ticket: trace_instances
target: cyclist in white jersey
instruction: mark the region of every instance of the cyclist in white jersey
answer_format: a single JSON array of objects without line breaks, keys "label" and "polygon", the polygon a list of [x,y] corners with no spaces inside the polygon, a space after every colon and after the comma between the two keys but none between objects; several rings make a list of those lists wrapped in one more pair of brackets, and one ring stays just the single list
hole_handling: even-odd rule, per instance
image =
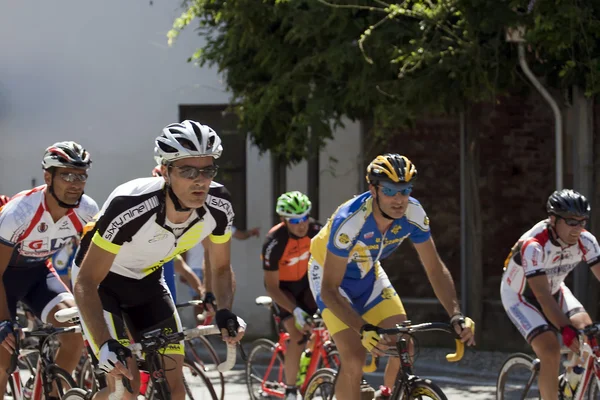
[{"label": "cyclist in white jersey", "polygon": [[556,335],[557,330],[561,332],[563,343],[574,352],[578,352],[579,346],[577,330],[592,323],[591,318],[582,305],[573,295],[563,281],[574,268],[581,264],[585,264],[590,267],[596,278],[600,280],[600,250],[596,237],[584,229],[590,214],[590,205],[585,197],[569,188],[552,193],[547,202],[548,219],[539,222],[522,236],[513,247],[506,261],[501,286],[501,299],[508,316],[523,336],[530,344],[541,362],[540,367],[539,386],[542,398],[546,400],[558,399],[558,378],[560,358],[560,344]]},{"label": "cyclist in white jersey", "polygon": [[[142,178],[128,182],[116,188],[102,207],[96,222],[87,225],[75,263],[80,268],[75,279],[74,293],[81,314],[86,337],[99,361],[99,367],[109,374],[109,387],[113,388],[114,379],[124,376],[132,380],[133,393],[126,398],[135,399],[139,390],[139,374],[130,352],[125,346],[130,343],[126,329],[137,342],[145,332],[153,330],[181,331],[181,323],[168,289],[162,278],[162,265],[206,238],[213,271],[213,282],[218,308],[215,318],[226,342],[238,342],[243,335],[245,323],[230,311],[233,301],[234,281],[230,263],[230,248],[231,226],[234,215],[228,191],[221,185],[212,181],[218,171],[214,162],[222,153],[221,140],[212,128],[193,121],[184,121],[166,126],[155,142],[156,159],[161,165],[162,177]],[[183,357],[183,343],[165,348],[164,369],[173,400],[183,400],[185,396],[182,371]],[[234,326],[234,337],[229,337],[227,329],[231,322]]]},{"label": "cyclist in white jersey", "polygon": [[[46,149],[42,163],[46,184],[17,194],[0,210],[0,272],[2,276],[0,293],[0,340],[5,351],[0,350],[0,393],[5,390],[7,379],[6,370],[15,344],[11,319],[15,318],[17,301],[24,301],[41,320],[56,326],[64,326],[55,320],[54,313],[60,309],[75,306],[73,296],[62,282],[51,263],[51,257],[74,238],[78,238],[87,222],[98,212],[97,204],[89,197],[83,194],[91,161],[89,153],[77,143],[68,141],[56,143]],[[80,334],[59,335],[61,344],[56,357],[56,363],[67,371],[73,371],[79,360],[83,344]]]}]

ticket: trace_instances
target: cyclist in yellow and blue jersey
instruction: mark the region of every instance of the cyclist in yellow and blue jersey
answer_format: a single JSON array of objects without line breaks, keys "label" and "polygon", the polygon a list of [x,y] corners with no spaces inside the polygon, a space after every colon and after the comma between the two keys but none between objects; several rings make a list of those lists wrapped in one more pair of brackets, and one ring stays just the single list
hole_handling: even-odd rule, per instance
[{"label": "cyclist in yellow and blue jersey", "polygon": [[[331,217],[324,228],[312,239],[309,269],[311,288],[326,324],[339,350],[342,368],[339,373],[335,389],[336,398],[351,400],[360,399],[360,384],[366,351],[359,351],[362,347],[378,356],[392,344],[393,338],[381,337],[376,333],[377,327],[390,328],[407,319],[405,310],[398,295],[381,266],[380,261],[391,254],[405,239],[410,239],[419,255],[436,295],[450,316],[450,320],[463,342],[474,345],[474,325],[471,320],[463,316],[459,307],[452,277],[439,256],[432,239],[427,215],[419,202],[410,196],[417,173],[415,165],[406,157],[396,154],[385,154],[375,158],[367,168],[368,191],[342,204]],[[379,398],[385,398],[389,393],[399,368],[399,359],[390,357]]]}]

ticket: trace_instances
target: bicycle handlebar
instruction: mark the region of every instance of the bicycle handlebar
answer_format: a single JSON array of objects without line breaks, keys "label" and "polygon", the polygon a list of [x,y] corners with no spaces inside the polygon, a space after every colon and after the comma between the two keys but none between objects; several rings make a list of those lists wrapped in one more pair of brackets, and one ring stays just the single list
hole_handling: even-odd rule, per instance
[{"label": "bicycle handlebar", "polygon": [[[128,348],[134,353],[141,353],[142,351],[159,349],[169,344],[178,342],[182,340],[186,340],[201,337],[199,336],[217,335],[221,334],[220,330],[216,325],[198,326],[198,327],[167,335],[163,335],[159,334],[142,338],[140,342],[129,345]],[[217,368],[219,372],[223,373],[230,370],[235,366],[237,354],[237,348],[236,344],[228,343],[226,360],[219,364]],[[124,397],[125,389],[124,382],[127,378],[124,378],[115,382],[115,391],[109,396],[109,400],[120,400]]]},{"label": "bicycle handlebar", "polygon": [[[449,333],[456,337],[456,333],[453,326],[448,323],[435,322],[431,323],[424,323],[413,325],[398,325],[394,328],[387,328],[389,329],[380,328],[376,329],[378,334],[399,335],[406,334],[411,335],[417,332],[438,331]],[[464,357],[464,343],[458,339],[455,338],[455,343],[456,349],[455,353],[447,354],[446,357],[447,361],[452,362],[458,362]]]}]

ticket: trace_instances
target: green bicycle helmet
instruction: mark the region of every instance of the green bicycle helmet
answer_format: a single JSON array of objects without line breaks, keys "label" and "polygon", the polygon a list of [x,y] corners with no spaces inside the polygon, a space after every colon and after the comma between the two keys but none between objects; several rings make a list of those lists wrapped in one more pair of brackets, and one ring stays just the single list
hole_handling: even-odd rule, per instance
[{"label": "green bicycle helmet", "polygon": [[283,217],[292,218],[302,217],[308,214],[311,209],[311,203],[308,196],[298,191],[290,191],[292,192],[287,192],[279,196],[276,205],[276,210],[277,214]]}]

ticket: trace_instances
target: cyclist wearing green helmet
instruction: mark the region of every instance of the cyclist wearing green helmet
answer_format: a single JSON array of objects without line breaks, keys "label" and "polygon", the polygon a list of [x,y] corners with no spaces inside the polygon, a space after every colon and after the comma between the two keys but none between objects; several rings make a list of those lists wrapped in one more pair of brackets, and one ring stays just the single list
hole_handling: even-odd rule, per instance
[{"label": "cyclist wearing green helmet", "polygon": [[312,315],[318,310],[309,286],[307,271],[311,239],[320,231],[322,225],[309,217],[311,202],[306,195],[298,191],[292,191],[283,194],[277,199],[276,212],[281,218],[281,222],[270,229],[263,246],[262,256],[266,290],[279,308],[279,314],[283,326],[290,335],[290,339],[284,363],[286,390],[285,400],[297,400],[296,378],[304,345],[299,343],[303,337],[303,331],[310,329],[306,322],[306,318]]}]

